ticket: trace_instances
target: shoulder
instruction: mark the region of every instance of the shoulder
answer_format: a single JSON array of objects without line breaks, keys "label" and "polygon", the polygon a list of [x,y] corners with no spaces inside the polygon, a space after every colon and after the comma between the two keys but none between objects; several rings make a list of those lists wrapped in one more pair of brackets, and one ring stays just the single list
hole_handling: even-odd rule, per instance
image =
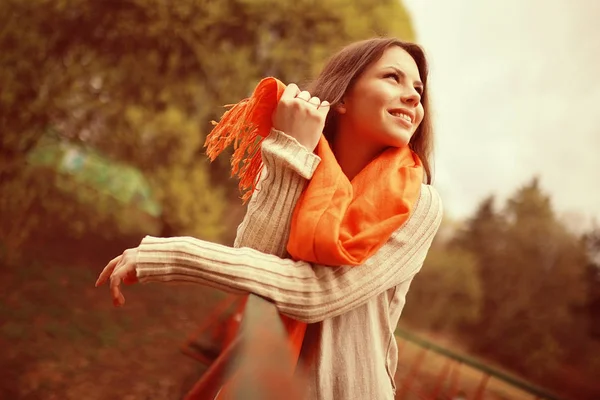
[{"label": "shoulder", "polygon": [[436,189],[430,185],[422,184],[419,198],[413,208],[408,219],[392,236],[396,242],[400,242],[413,243],[427,240],[435,235],[441,224],[443,213],[443,209],[441,197]]},{"label": "shoulder", "polygon": [[412,213],[411,219],[414,218],[423,220],[423,222],[428,222],[437,227],[440,225],[443,214],[443,205],[441,197],[436,189],[432,185],[422,184],[419,199]]},{"label": "shoulder", "polygon": [[432,242],[441,224],[443,211],[441,197],[435,188],[429,185],[422,184],[419,199],[413,208],[407,221],[392,234],[387,244],[388,248],[385,259],[390,261],[394,266],[396,282],[402,283],[419,271],[426,257]]},{"label": "shoulder", "polygon": [[433,237],[437,232],[442,220],[443,212],[442,200],[436,189],[429,185],[422,184],[419,198],[410,213],[408,220],[393,233],[390,242],[396,246],[426,241]]}]

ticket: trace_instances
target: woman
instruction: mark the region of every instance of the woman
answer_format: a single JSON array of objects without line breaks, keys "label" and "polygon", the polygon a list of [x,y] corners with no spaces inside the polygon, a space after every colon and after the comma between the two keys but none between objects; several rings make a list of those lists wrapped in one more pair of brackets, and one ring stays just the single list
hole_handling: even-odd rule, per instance
[{"label": "woman", "polygon": [[195,282],[238,293],[254,293],[274,303],[282,314],[306,324],[299,356],[308,378],[308,399],[393,399],[395,392],[394,376],[397,364],[397,347],[394,334],[411,281],[421,267],[441,220],[442,208],[439,196],[431,186],[430,155],[432,132],[427,111],[427,66],[424,54],[418,46],[390,38],[377,38],[352,44],[333,56],[309,91],[302,91],[293,84],[280,91],[272,118],[272,129],[262,143],[262,160],[265,170],[253,194],[233,248],[191,238],[145,238],[138,248],[128,250],[110,262],[98,278],[97,285],[109,280],[115,305],[125,302],[119,288],[120,282],[181,281]]}]

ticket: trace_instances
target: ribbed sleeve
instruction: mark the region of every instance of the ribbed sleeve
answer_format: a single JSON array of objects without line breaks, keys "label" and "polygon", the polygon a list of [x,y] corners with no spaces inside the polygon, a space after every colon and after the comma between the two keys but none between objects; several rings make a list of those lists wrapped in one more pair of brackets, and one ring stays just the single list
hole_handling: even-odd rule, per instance
[{"label": "ribbed sleeve", "polygon": [[189,237],[164,238],[146,237],[138,248],[137,273],[140,282],[163,281],[176,281],[200,283],[232,292],[247,292],[254,293],[275,303],[279,311],[303,322],[312,323],[340,315],[364,303],[374,296],[411,278],[421,267],[434,236],[441,222],[442,208],[439,196],[432,186],[423,185],[420,198],[411,217],[404,226],[394,233],[387,243],[363,265],[354,267],[343,266],[339,267],[322,266],[283,258],[245,247],[233,248]]},{"label": "ribbed sleeve", "polygon": [[286,257],[286,246],[289,236],[292,214],[298,198],[320,162],[320,158],[305,148],[295,139],[280,131],[272,130],[270,135],[262,142],[263,174],[255,192],[248,204],[246,215],[238,228],[234,247],[249,247],[266,253]]}]

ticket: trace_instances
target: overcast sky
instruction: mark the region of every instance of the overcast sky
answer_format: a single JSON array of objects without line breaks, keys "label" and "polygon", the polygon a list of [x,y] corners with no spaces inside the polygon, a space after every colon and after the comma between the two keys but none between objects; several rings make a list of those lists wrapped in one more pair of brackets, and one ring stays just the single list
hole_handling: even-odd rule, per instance
[{"label": "overcast sky", "polygon": [[495,194],[502,200],[535,175],[540,177],[542,186],[552,197],[556,209],[560,214],[575,213],[589,221],[593,218],[600,222],[600,0],[507,0],[491,2],[478,0],[403,0],[411,14],[417,34],[417,41],[425,47],[431,63],[430,85],[436,131],[436,185],[443,197],[447,214],[455,219],[470,215],[484,196]]}]

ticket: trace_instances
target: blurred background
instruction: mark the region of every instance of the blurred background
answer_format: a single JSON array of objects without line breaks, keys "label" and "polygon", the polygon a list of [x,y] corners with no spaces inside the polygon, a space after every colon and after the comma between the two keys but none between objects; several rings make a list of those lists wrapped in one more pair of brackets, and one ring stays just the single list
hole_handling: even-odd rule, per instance
[{"label": "blurred background", "polygon": [[[147,234],[162,236],[190,235],[230,245],[244,212],[225,155],[211,165],[203,153],[204,138],[227,105],[247,96],[262,76],[273,75],[287,82],[304,82],[315,77],[328,56],[348,42],[378,35],[392,35],[423,44],[432,64],[430,86],[436,130],[436,185],[445,202],[445,219],[424,267],[411,286],[398,334],[415,348],[401,350],[397,379],[402,389],[409,380],[414,390],[399,391],[398,398],[409,398],[442,382],[436,368],[456,356],[472,369],[457,379],[456,398],[475,397],[484,370],[492,369],[499,390],[490,382],[483,398],[533,398],[524,388],[512,392],[503,374],[564,399],[599,399],[600,391],[600,159],[595,155],[600,148],[600,84],[595,76],[600,69],[600,4],[594,0],[507,0],[500,2],[425,0],[221,0],[1,0],[0,15],[0,399],[180,399],[204,372],[206,365],[181,351],[198,339],[197,328],[226,296],[213,290],[191,286],[144,285],[126,288],[127,307],[114,310],[106,288],[94,289],[95,278],[107,262]],[[419,369],[418,348],[439,348]]]}]

